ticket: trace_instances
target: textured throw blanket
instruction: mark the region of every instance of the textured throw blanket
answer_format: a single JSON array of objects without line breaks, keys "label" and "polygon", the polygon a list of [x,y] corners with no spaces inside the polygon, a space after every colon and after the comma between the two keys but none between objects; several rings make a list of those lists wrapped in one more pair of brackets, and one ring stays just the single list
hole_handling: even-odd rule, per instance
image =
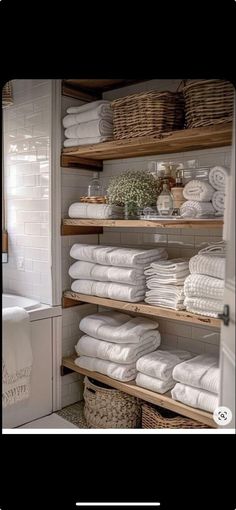
[{"label": "textured throw blanket", "polygon": [[219,397],[215,394],[196,388],[188,386],[184,384],[177,383],[171,391],[171,395],[174,400],[177,400],[189,406],[207,411],[208,412],[213,412],[219,405]]},{"label": "textured throw blanket", "polygon": [[67,110],[67,114],[63,120],[63,127],[67,128],[74,125],[98,119],[104,119],[108,120],[112,123],[113,115],[113,111],[111,107],[110,101],[104,100],[100,100],[93,102],[82,105],[78,107],[69,107]]},{"label": "textured throw blanket", "polygon": [[98,264],[91,263],[91,262],[78,261],[70,266],[69,271],[69,275],[74,279],[79,279],[94,280],[108,282],[121,283],[131,285],[145,286],[145,278],[142,270],[138,269],[126,268],[110,266],[105,266]]},{"label": "textured throw blanket", "polygon": [[77,202],[72,204],[69,208],[68,214],[70,218],[80,218],[103,219],[118,219],[123,218],[124,211],[122,207],[114,205],[104,204],[97,204],[81,203]]},{"label": "textured throw blanket", "polygon": [[219,212],[223,215],[225,206],[225,196],[224,192],[220,191],[216,191],[213,195],[212,200],[212,204],[215,210]]},{"label": "textured throw blanket", "polygon": [[215,215],[215,210],[211,202],[199,202],[191,200],[188,200],[182,204],[180,208],[180,213],[181,217],[192,218],[203,218],[214,217]]},{"label": "textured throw blanket", "polygon": [[224,281],[220,279],[204,275],[198,274],[190,274],[186,279],[184,285],[184,292],[185,296],[190,297],[194,297],[214,299],[218,300],[222,303],[224,291]]},{"label": "textured throw blanket", "polygon": [[220,383],[220,378],[219,357],[208,354],[202,354],[176,365],[173,371],[173,378],[178,382],[201,389],[217,394],[219,393]]},{"label": "textured throw blanket", "polygon": [[75,259],[97,263],[103,265],[108,265],[126,267],[138,268],[147,266],[155,260],[168,257],[167,251],[163,248],[159,248],[147,250],[131,248],[126,248],[100,245],[74,244],[70,251],[70,256]]},{"label": "textured throw blanket", "polygon": [[63,143],[64,147],[75,147],[79,145],[81,145],[81,146],[93,144],[100,143],[112,140],[114,138],[111,136],[98,136],[96,137],[76,138],[71,138],[65,139]]},{"label": "textured throw blanket", "polygon": [[174,380],[171,377],[168,381],[164,381],[162,380],[157,378],[151,377],[142,373],[138,373],[136,379],[136,385],[150,390],[158,393],[163,394],[165,393],[172,388],[175,384]]},{"label": "textured throw blanket", "polygon": [[70,138],[71,139],[76,138],[80,138],[80,139],[92,137],[108,136],[112,136],[113,132],[113,124],[105,119],[98,119],[87,122],[84,122],[70,127],[65,130],[65,134],[66,138]]},{"label": "textured throw blanket", "polygon": [[217,318],[219,313],[223,313],[223,303],[222,301],[204,298],[190,297],[185,297],[184,302],[187,311],[198,314]]},{"label": "textured throw blanket", "polygon": [[183,191],[183,195],[186,200],[191,200],[199,202],[209,202],[212,198],[213,192],[214,194],[214,189],[208,182],[199,180],[190,180],[185,186]]},{"label": "textured throw blanket", "polygon": [[128,285],[110,282],[102,282],[91,280],[84,280],[76,280],[72,283],[71,287],[72,291],[84,294],[107,298],[117,300],[132,302],[139,302],[143,300],[145,295],[145,290],[146,288],[144,284],[139,286],[133,285]]},{"label": "textured throw blanket", "polygon": [[190,273],[192,274],[196,273],[199,274],[206,275],[221,279],[223,280],[225,275],[225,258],[221,256],[217,255],[212,256],[207,253],[199,253],[190,259],[189,264]]},{"label": "textured throw blanket", "polygon": [[151,337],[154,330],[157,330],[158,326],[158,322],[144,317],[132,317],[126,314],[108,311],[109,312],[102,312],[86,316],[80,322],[79,327],[81,331],[88,335],[98,339],[116,343],[132,343],[136,344],[140,343],[144,343]]},{"label": "textured throw blanket", "polygon": [[189,359],[193,357],[193,355],[187,351],[177,350],[171,350],[169,351],[158,349],[154,352],[151,352],[139,358],[137,362],[136,367],[138,371],[151,377],[160,379],[163,381],[168,381],[172,377],[172,373],[174,368],[177,364]]},{"label": "textured throw blanket", "polygon": [[222,191],[224,191],[226,186],[226,182],[228,175],[228,170],[224,167],[220,166],[216,166],[212,168],[211,169],[209,173],[209,181],[212,187],[217,190]]},{"label": "textured throw blanket", "polygon": [[79,367],[95,372],[101,373],[110,377],[114,379],[126,382],[135,379],[137,373],[136,370],[136,363],[126,364],[120,364],[96,358],[84,356],[76,358],[75,363]]},{"label": "textured throw blanket", "polygon": [[160,344],[160,332],[156,330],[151,332],[149,337],[144,338],[142,342],[137,344],[115,343],[107,342],[103,340],[96,339],[90,336],[84,335],[81,337],[75,347],[76,352],[79,356],[83,355],[102,359],[117,363],[127,364],[128,363],[135,363],[139,357],[155,350]]}]

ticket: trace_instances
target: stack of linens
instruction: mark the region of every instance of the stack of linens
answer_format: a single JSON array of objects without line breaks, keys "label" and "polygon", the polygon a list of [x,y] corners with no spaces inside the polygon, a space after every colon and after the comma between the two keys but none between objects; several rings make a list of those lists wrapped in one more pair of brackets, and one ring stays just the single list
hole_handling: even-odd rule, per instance
[{"label": "stack of linens", "polygon": [[103,99],[77,107],[69,107],[67,110],[67,114],[63,119],[63,125],[65,129],[65,135],[66,139],[63,146],[68,147],[98,143],[99,143],[113,139],[113,115],[110,103],[111,102]]}]

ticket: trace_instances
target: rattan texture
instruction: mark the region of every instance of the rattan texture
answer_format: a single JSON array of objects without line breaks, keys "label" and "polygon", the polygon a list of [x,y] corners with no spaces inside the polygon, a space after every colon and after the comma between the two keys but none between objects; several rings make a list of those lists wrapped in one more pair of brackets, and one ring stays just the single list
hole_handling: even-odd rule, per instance
[{"label": "rattan texture", "polygon": [[177,414],[171,411],[161,409],[148,404],[142,404],[142,428],[157,429],[168,429],[172,428],[176,429],[183,428],[210,428],[203,424],[197,421]]}]

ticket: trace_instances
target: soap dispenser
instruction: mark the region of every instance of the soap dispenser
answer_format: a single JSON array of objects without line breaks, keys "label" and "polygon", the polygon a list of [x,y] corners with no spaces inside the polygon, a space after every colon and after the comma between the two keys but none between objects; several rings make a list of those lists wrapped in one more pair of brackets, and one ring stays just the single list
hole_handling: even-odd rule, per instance
[{"label": "soap dispenser", "polygon": [[164,179],[163,182],[163,187],[162,191],[158,197],[157,201],[157,205],[158,213],[162,216],[169,216],[172,214],[173,210],[173,199],[172,194],[169,189],[169,184],[168,179]]}]

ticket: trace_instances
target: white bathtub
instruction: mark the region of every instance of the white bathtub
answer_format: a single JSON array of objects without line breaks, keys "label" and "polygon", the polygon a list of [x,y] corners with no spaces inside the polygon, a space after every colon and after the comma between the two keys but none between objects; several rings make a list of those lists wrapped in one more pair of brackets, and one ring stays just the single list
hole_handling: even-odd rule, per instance
[{"label": "white bathtub", "polygon": [[9,294],[3,294],[2,299],[2,306],[3,308],[14,307],[16,306],[24,308],[26,310],[32,310],[38,308],[39,308],[40,304],[38,301],[21,296],[17,295]]}]

